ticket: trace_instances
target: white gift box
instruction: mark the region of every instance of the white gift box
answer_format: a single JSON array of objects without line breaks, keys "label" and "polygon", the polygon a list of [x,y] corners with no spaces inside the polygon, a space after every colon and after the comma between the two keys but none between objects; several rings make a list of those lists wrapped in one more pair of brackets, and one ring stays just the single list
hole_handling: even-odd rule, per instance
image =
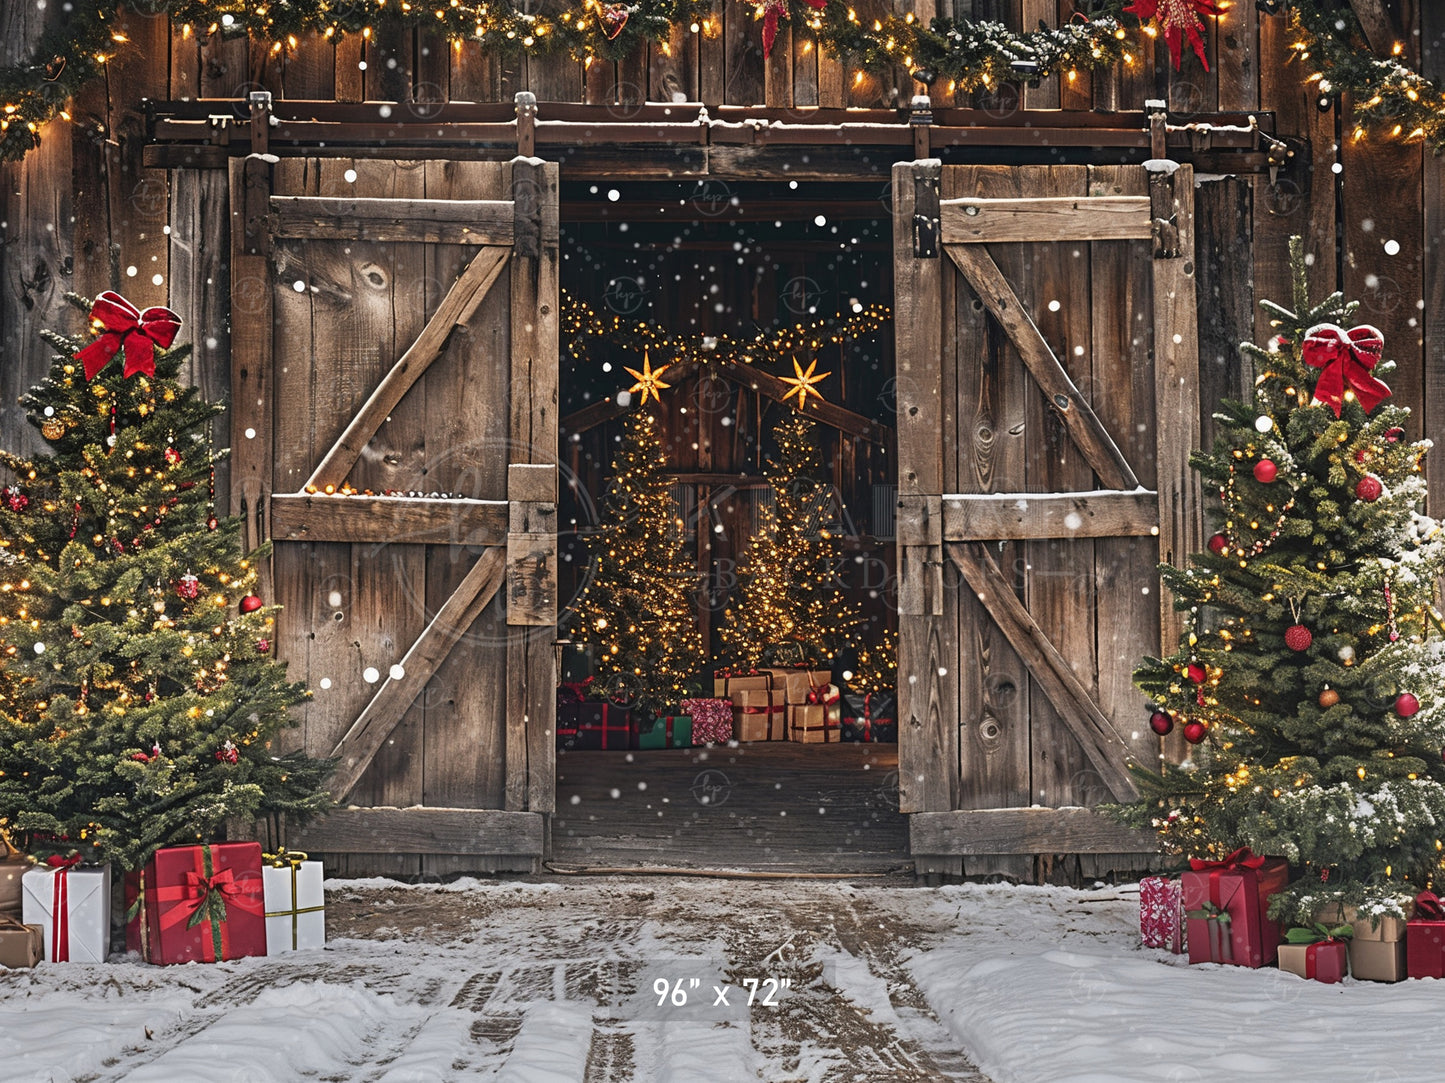
[{"label": "white gift box", "polygon": [[323,862],[304,860],[278,867],[268,863],[262,866],[267,955],[275,955],[296,950],[325,947],[325,931]]},{"label": "white gift box", "polygon": [[[24,923],[42,925],[44,932],[44,960],[95,963],[104,962],[109,954],[111,903],[111,872],[109,864],[59,869],[42,865],[28,869],[22,876],[22,910]],[[67,934],[58,944],[56,934],[57,923],[65,928]]]}]

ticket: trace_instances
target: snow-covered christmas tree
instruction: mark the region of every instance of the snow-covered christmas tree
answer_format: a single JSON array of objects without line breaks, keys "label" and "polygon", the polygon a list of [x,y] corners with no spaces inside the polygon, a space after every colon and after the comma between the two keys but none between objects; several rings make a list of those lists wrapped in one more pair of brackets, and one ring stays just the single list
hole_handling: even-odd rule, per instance
[{"label": "snow-covered christmas tree", "polygon": [[[288,709],[307,695],[270,656],[274,608],[252,593],[265,548],[243,557],[238,518],[218,516],[213,505],[214,454],[205,434],[208,421],[223,409],[176,380],[190,348],[167,349],[176,330],[153,308],[131,334],[107,331],[92,340],[45,334],[58,351],[46,380],[22,398],[28,420],[45,439],[49,452],[32,457],[0,452],[14,479],[0,501],[0,827],[37,852],[73,850],[124,869],[137,868],[160,846],[218,840],[227,818],[317,812],[330,802],[321,786],[331,764],[274,747],[279,732],[293,723]],[[101,295],[102,309],[129,307],[116,295]]]},{"label": "snow-covered christmas tree", "polygon": [[1445,634],[1436,605],[1437,579],[1445,569],[1445,530],[1422,512],[1426,491],[1421,462],[1430,443],[1411,438],[1409,410],[1391,403],[1381,334],[1371,326],[1350,326],[1356,307],[1337,293],[1311,307],[1300,245],[1295,239],[1293,310],[1264,302],[1278,335],[1265,347],[1244,344],[1256,372],[1253,402],[1223,404],[1214,451],[1192,459],[1215,498],[1209,551],[1191,556],[1188,569],[1160,568],[1185,622],[1179,649],[1166,659],[1148,659],[1135,674],[1138,685],[1153,701],[1152,725],[1161,735],[1180,725],[1193,750],[1190,760],[1159,775],[1140,772],[1146,797],[1124,812],[1136,825],[1157,828],[1167,849],[1191,856],[1219,858],[1240,846],[1290,859],[1305,875],[1274,901],[1274,915],[1306,922],[1328,901],[1391,907],[1391,901],[1419,891],[1439,872],[1445,839]]}]

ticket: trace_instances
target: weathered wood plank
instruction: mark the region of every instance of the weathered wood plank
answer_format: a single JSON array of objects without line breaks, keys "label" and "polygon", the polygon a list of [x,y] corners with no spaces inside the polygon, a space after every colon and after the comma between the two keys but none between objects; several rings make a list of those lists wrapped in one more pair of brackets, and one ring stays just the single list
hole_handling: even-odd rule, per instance
[{"label": "weathered wood plank", "polygon": [[914,814],[910,819],[910,846],[914,853],[947,855],[1032,854],[1123,852],[1153,853],[1157,851],[1157,837],[1113,823],[1094,811],[1081,808],[1001,808]]},{"label": "weathered wood plank", "polygon": [[1030,197],[1018,199],[994,199],[966,198],[946,201],[941,204],[942,239],[945,244],[1015,242],[1076,241],[1147,239],[1151,236],[1149,201],[1147,197],[1117,196],[1081,197]]},{"label": "weathered wood plank", "polygon": [[509,626],[533,626],[552,627],[556,625],[558,608],[557,585],[557,535],[554,531],[549,533],[510,533],[507,538],[507,569],[506,574],[507,622]]},{"label": "weathered wood plank", "polygon": [[270,499],[271,535],[275,540],[344,542],[390,544],[440,544],[490,546],[505,544],[508,527],[508,502],[455,498],[432,498],[389,496],[377,497],[354,495],[273,494]]},{"label": "weathered wood plank", "polygon": [[292,238],[507,245],[512,243],[513,210],[511,201],[321,197],[273,195],[268,203],[273,217],[272,236]]},{"label": "weathered wood plank", "polygon": [[946,494],[943,499],[943,538],[948,541],[1062,538],[1091,538],[1150,534],[1158,528],[1157,492],[1141,489],[1128,492],[1101,490],[1084,493],[1044,493]]},{"label": "weathered wood plank", "polygon": [[508,258],[507,249],[487,247],[481,250],[454,284],[421,333],[396,362],[310,477],[306,486],[323,489],[328,485],[340,487],[360,455],[390,413],[441,352],[453,328],[466,323],[501,272]]},{"label": "weathered wood plank", "polygon": [[402,678],[388,677],[359,717],[331,753],[341,761],[330,783],[332,794],[339,800],[346,799],[375,754],[390,735],[408,706],[420,694],[443,659],[497,592],[503,578],[505,560],[503,550],[494,547],[483,554],[402,659]]},{"label": "weathered wood plank", "polygon": [[291,832],[287,843],[292,849],[319,852],[378,854],[434,854],[542,856],[543,818],[539,814],[485,809],[377,807],[339,809]]},{"label": "weathered wood plank", "polygon": [[969,245],[946,245],[946,250],[1014,343],[1022,359],[1093,469],[1107,487],[1124,490],[1138,488],[1137,478],[1115,443],[1099,422],[1097,416],[1069,377],[986,249]]},{"label": "weathered wood plank", "polygon": [[1132,800],[1137,791],[1124,763],[1127,751],[1107,718],[1098,709],[1069,666],[1044,635],[1014,593],[986,549],[978,543],[951,543],[945,548],[986,609],[1027,664],[1031,674],[1079,742],[1101,779],[1117,800]]},{"label": "weathered wood plank", "polygon": [[[1199,445],[1198,324],[1195,290],[1193,190],[1193,169],[1185,164],[1165,180],[1171,187],[1180,249],[1177,257],[1155,258],[1152,262],[1156,404],[1156,437],[1160,526],[1159,561],[1183,568],[1187,555],[1203,548],[1202,499],[1199,476],[1189,464],[1189,457]],[[1161,647],[1166,653],[1178,648],[1181,617],[1161,590]],[[1151,177],[1151,185],[1161,184],[1161,177]]]},{"label": "weathered wood plank", "polygon": [[272,185],[272,165],[259,156],[231,160],[231,368],[230,445],[234,450],[231,472],[230,513],[244,516],[242,539],[248,549],[258,545],[265,536],[261,528],[265,502],[273,486],[273,298],[268,237],[265,230],[266,204]]}]

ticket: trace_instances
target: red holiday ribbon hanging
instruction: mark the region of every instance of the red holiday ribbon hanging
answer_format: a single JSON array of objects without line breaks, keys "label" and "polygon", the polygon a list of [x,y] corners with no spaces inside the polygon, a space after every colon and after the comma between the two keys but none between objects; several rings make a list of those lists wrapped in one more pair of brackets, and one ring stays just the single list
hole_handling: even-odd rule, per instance
[{"label": "red holiday ribbon hanging", "polygon": [[1434,892],[1426,890],[1416,895],[1414,919],[1418,920],[1431,921],[1445,921],[1445,906]]},{"label": "red holiday ribbon hanging", "polygon": [[154,306],[141,311],[120,295],[106,290],[95,299],[90,316],[105,328],[98,338],[74,355],[82,362],[87,381],[91,380],[121,349],[125,351],[124,377],[140,372],[152,377],[155,372],[154,347],[168,348],[174,340],[181,324],[180,316],[167,308]]},{"label": "red holiday ribbon hanging", "polygon": [[68,871],[80,862],[79,854],[67,858],[52,854],[46,861],[47,866],[54,868],[52,891],[52,917],[51,962],[70,962],[69,948],[68,881]]},{"label": "red holiday ribbon hanging", "polygon": [[1302,345],[1302,355],[1306,364],[1323,370],[1314,390],[1314,399],[1329,406],[1340,417],[1346,389],[1351,389],[1367,414],[1393,393],[1389,387],[1370,373],[1383,354],[1383,334],[1372,325],[1361,325],[1346,331],[1335,324],[1320,324],[1308,330]]}]

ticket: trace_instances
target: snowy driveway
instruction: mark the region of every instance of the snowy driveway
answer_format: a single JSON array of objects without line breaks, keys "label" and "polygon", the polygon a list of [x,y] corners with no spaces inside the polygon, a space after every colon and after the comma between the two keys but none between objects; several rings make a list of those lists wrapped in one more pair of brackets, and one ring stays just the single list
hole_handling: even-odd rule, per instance
[{"label": "snowy driveway", "polygon": [[408,887],[381,880],[328,882],[331,943],[325,952],[186,967],[44,965],[33,971],[0,971],[0,1080],[169,1081],[411,1081],[491,1079],[530,1083],[927,1080],[1066,1083],[1291,1079],[1369,1081],[1439,1079],[1438,1056],[1428,1040],[1445,1005],[1445,983],[1319,985],[1277,972],[1182,966],[1174,957],[1137,947],[1137,898],[1126,889],[1082,890],[972,885],[925,890],[904,879],[769,881],[637,876],[477,882]]}]

